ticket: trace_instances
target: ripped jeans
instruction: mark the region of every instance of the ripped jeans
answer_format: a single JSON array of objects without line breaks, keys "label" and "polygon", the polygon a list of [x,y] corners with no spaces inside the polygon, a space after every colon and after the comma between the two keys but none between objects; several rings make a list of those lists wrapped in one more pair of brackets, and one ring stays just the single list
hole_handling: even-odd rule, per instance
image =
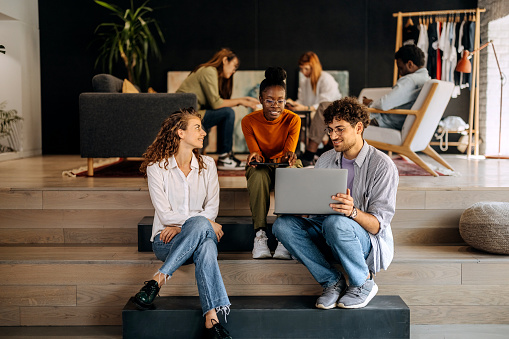
[{"label": "ripped jeans", "polygon": [[152,246],[154,253],[158,259],[164,262],[163,266],[159,269],[159,273],[165,274],[169,277],[181,266],[187,264],[195,263],[195,274],[203,315],[213,309],[224,312],[226,316],[229,312],[230,302],[227,295],[217,261],[217,237],[209,221],[204,216],[196,216],[188,219],[182,226],[181,232],[174,237],[168,244],[160,240],[160,235],[155,236]]}]

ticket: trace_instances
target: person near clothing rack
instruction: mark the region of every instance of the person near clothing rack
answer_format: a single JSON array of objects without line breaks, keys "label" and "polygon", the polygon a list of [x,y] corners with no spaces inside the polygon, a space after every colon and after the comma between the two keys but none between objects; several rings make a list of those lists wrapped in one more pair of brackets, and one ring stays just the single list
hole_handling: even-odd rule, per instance
[{"label": "person near clothing rack", "polygon": [[[429,80],[430,78],[424,64],[424,53],[416,45],[404,45],[396,52],[395,57],[400,77],[391,91],[382,97],[375,101],[364,96],[363,103],[370,107],[386,111],[392,109],[410,109],[416,100],[425,82]],[[371,125],[401,130],[407,115],[399,114],[371,113]]]}]

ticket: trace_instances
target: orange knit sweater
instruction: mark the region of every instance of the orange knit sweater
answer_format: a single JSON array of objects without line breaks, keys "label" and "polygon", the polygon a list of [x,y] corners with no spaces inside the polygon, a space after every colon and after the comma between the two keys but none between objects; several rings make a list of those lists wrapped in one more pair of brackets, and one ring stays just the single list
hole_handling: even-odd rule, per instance
[{"label": "orange knit sweater", "polygon": [[245,116],[241,122],[242,130],[244,134],[250,153],[257,152],[263,155],[264,160],[281,158],[287,151],[295,152],[298,143],[298,139],[301,126],[301,119],[297,114],[285,109],[277,119],[269,122],[263,115],[263,110],[255,111]]}]

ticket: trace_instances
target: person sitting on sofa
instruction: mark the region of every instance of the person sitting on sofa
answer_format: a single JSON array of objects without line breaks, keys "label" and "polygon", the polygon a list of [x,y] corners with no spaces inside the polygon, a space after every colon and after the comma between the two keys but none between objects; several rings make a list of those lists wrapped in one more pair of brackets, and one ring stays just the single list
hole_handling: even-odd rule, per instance
[{"label": "person sitting on sofa", "polygon": [[200,115],[192,107],[171,114],[164,122],[154,141],[144,154],[144,161],[139,170],[147,176],[150,197],[155,210],[151,240],[154,253],[163,263],[153,278],[149,279],[132,300],[140,309],[150,309],[162,285],[166,283],[180,266],[195,263],[195,275],[207,334],[207,338],[232,338],[218,321],[217,312],[222,311],[227,315],[230,308],[230,304],[217,261],[217,245],[223,235],[222,226],[215,222],[219,208],[219,184],[215,161],[211,157],[199,155],[198,149],[203,148],[203,141],[206,134],[202,127]]},{"label": "person sitting on sofa", "polygon": [[[400,77],[395,85],[390,92],[376,101],[363,97],[363,103],[369,107],[381,110],[400,109],[411,109],[425,83],[431,79],[424,64],[424,54],[421,49],[414,45],[405,45],[396,52],[395,57],[398,70]],[[370,124],[376,126],[401,130],[407,115],[399,114],[370,113],[371,120]]]},{"label": "person sitting on sofa", "polygon": [[233,156],[232,150],[235,114],[232,108],[239,105],[251,108],[254,110],[259,103],[255,98],[249,97],[244,97],[233,99],[231,97],[233,86],[233,75],[239,66],[239,59],[231,50],[224,48],[219,51],[208,61],[196,67],[177,89],[176,93],[194,93],[197,97],[198,105],[197,109],[203,118],[203,127],[207,132],[212,127],[217,125],[218,129],[218,169],[243,170],[246,165]]},{"label": "person sitting on sofa", "polygon": [[300,72],[305,76],[299,80],[298,99],[294,101],[290,99],[287,100],[287,107],[294,111],[298,111],[309,110],[315,113],[311,120],[308,140],[306,142],[306,151],[302,157],[302,161],[305,166],[312,164],[314,157],[325,134],[325,130],[326,126],[323,121],[323,113],[326,107],[333,101],[341,99],[341,94],[336,81],[329,73],[322,71],[322,66],[318,57],[314,52],[309,51],[300,56],[299,63]]},{"label": "person sitting on sofa", "polygon": [[[288,162],[290,166],[303,167],[295,154],[301,125],[301,121],[297,114],[285,109],[286,87],[285,83],[286,71],[279,67],[269,67],[265,73],[265,78],[260,85],[260,99],[263,109],[248,114],[241,121],[242,128],[250,154],[247,161],[249,165],[252,162],[268,162],[275,163]],[[275,175],[275,165],[250,165],[246,171],[247,185],[253,222],[256,233],[252,254],[254,259],[268,258],[273,257],[267,245],[266,227],[267,229],[266,218],[268,213],[270,201],[270,189],[274,187]],[[273,256],[277,259],[292,259],[290,254],[280,242]]]}]

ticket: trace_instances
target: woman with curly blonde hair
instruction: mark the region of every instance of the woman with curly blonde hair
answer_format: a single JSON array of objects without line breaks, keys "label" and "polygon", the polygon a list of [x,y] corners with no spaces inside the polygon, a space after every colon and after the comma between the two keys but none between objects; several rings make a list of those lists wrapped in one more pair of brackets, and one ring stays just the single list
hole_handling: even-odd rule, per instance
[{"label": "woman with curly blonde hair", "polygon": [[156,138],[143,155],[145,159],[140,169],[147,177],[150,196],[155,210],[151,240],[154,253],[164,263],[151,280],[147,281],[133,299],[135,304],[142,309],[150,308],[161,287],[179,267],[185,264],[195,263],[195,274],[207,333],[210,338],[231,338],[226,330],[219,322],[217,312],[229,313],[230,302],[226,292],[217,261],[217,244],[223,235],[222,226],[214,221],[218,214],[219,202],[219,185],[216,167],[213,159],[199,154],[197,150],[203,147],[203,140],[206,134],[202,127],[200,116],[192,107],[172,114],[164,121]]}]

